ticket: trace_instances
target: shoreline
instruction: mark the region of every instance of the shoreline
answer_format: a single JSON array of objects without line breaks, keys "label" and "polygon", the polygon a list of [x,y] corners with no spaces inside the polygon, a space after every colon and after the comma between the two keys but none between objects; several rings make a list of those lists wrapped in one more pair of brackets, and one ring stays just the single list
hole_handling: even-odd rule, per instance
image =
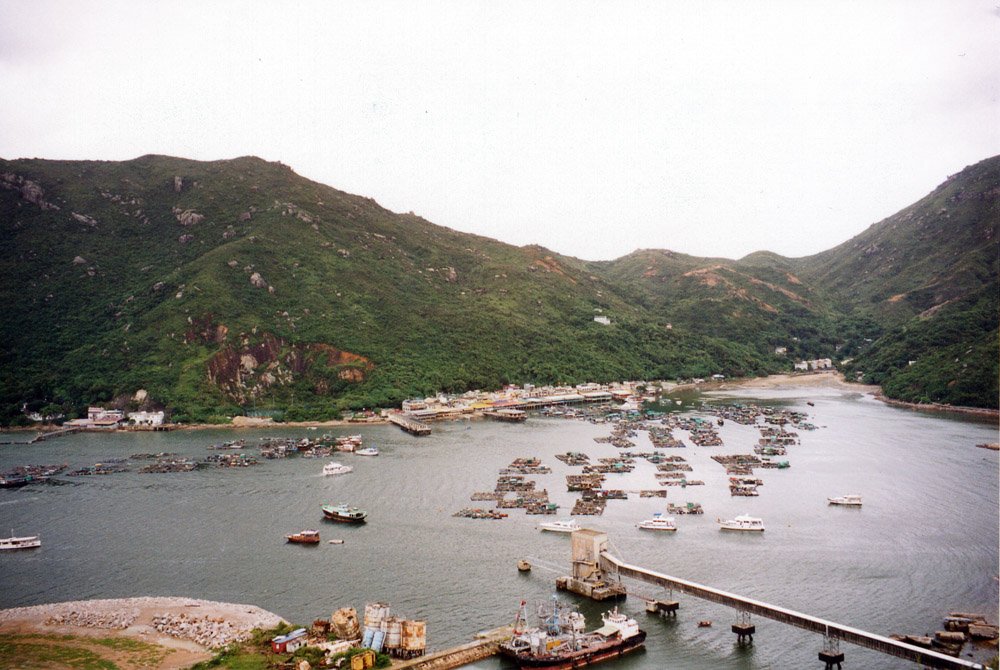
[{"label": "shoreline", "polygon": [[[937,403],[914,403],[890,398],[884,395],[880,386],[847,381],[841,373],[835,370],[813,372],[776,374],[763,377],[752,377],[669,385],[665,394],[681,391],[732,391],[742,389],[773,389],[821,386],[872,394],[877,400],[896,407],[936,413],[952,413],[976,417],[1000,423],[1000,409],[954,406]],[[227,424],[170,424],[169,430],[186,430],[284,428],[330,428],[373,425],[387,425],[389,421],[381,417],[358,421],[342,420],[275,422],[269,418],[235,416]],[[51,425],[3,428],[3,432],[42,432],[58,430],[61,426]],[[111,431],[91,430],[85,432],[145,432],[137,429],[116,429]]]}]

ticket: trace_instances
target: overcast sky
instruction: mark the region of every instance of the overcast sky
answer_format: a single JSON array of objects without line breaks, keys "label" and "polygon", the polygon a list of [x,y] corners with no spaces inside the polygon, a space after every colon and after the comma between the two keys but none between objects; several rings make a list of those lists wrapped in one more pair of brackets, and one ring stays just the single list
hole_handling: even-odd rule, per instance
[{"label": "overcast sky", "polygon": [[125,160],[152,152],[211,161],[251,154],[285,163],[304,176],[375,200],[392,211],[412,211],[435,223],[520,245],[535,243],[588,260],[612,259],[640,248],[665,248],[697,255],[737,258],[761,248],[796,257],[833,247],[918,199],[963,167],[1000,152],[1000,11],[997,0],[770,2],[271,2],[0,0],[0,157]]}]

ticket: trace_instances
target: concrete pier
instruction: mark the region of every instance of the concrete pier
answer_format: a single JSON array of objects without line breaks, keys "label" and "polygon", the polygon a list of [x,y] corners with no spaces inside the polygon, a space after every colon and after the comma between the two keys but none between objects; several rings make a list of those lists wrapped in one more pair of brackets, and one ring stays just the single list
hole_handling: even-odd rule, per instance
[{"label": "concrete pier", "polygon": [[418,436],[423,436],[432,434],[430,426],[411,417],[403,414],[390,414],[388,420],[399,427],[403,430],[411,434]]},{"label": "concrete pier", "polygon": [[450,670],[488,657],[498,653],[500,643],[512,635],[512,629],[509,625],[477,635],[476,641],[446,650],[403,661],[394,661],[391,670]]}]

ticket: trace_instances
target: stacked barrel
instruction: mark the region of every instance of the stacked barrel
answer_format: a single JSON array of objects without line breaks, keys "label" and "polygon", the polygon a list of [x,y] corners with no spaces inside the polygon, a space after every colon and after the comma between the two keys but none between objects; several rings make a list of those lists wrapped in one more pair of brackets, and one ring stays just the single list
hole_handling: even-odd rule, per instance
[{"label": "stacked barrel", "polygon": [[366,604],[364,614],[364,627],[362,637],[362,646],[380,652],[384,650],[389,655],[399,658],[410,658],[423,655],[426,648],[426,622],[405,619],[391,616],[389,604],[376,602]]}]

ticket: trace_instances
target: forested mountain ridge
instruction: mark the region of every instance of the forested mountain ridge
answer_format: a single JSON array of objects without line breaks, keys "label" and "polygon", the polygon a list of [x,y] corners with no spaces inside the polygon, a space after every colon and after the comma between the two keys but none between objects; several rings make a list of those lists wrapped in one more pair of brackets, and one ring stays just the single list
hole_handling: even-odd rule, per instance
[{"label": "forested mountain ridge", "polygon": [[[168,407],[181,420],[207,420],[251,408],[281,410],[290,418],[335,416],[342,408],[394,404],[412,395],[527,382],[541,383],[763,374],[791,368],[791,359],[859,353],[854,362],[890,379],[897,361],[889,354],[910,317],[931,333],[945,316],[957,341],[974,345],[963,357],[996,356],[996,158],[968,169],[916,205],[835,249],[803,260],[759,252],[738,261],[696,258],[666,251],[639,251],[612,262],[585,262],[538,247],[519,247],[435,225],[415,215],[389,212],[372,201],[304,179],[283,165],[250,157],[210,162],[148,155],[126,162],[0,160],[0,265],[5,280],[0,290],[4,312],[0,404],[4,423],[18,420],[24,408],[75,411],[90,402],[124,401],[143,388],[150,403]],[[911,276],[889,297],[867,287],[855,297],[849,274],[859,275],[848,246],[863,238],[870,258],[885,252]],[[922,265],[916,242],[900,252],[890,227],[922,226],[920,243],[940,256]],[[937,236],[947,234],[947,242],[986,239],[965,254],[949,258]],[[962,389],[962,403],[996,406],[996,374],[990,392],[974,397]],[[949,379],[933,400],[951,402]],[[774,354],[777,346],[788,347],[788,357]]]}]

